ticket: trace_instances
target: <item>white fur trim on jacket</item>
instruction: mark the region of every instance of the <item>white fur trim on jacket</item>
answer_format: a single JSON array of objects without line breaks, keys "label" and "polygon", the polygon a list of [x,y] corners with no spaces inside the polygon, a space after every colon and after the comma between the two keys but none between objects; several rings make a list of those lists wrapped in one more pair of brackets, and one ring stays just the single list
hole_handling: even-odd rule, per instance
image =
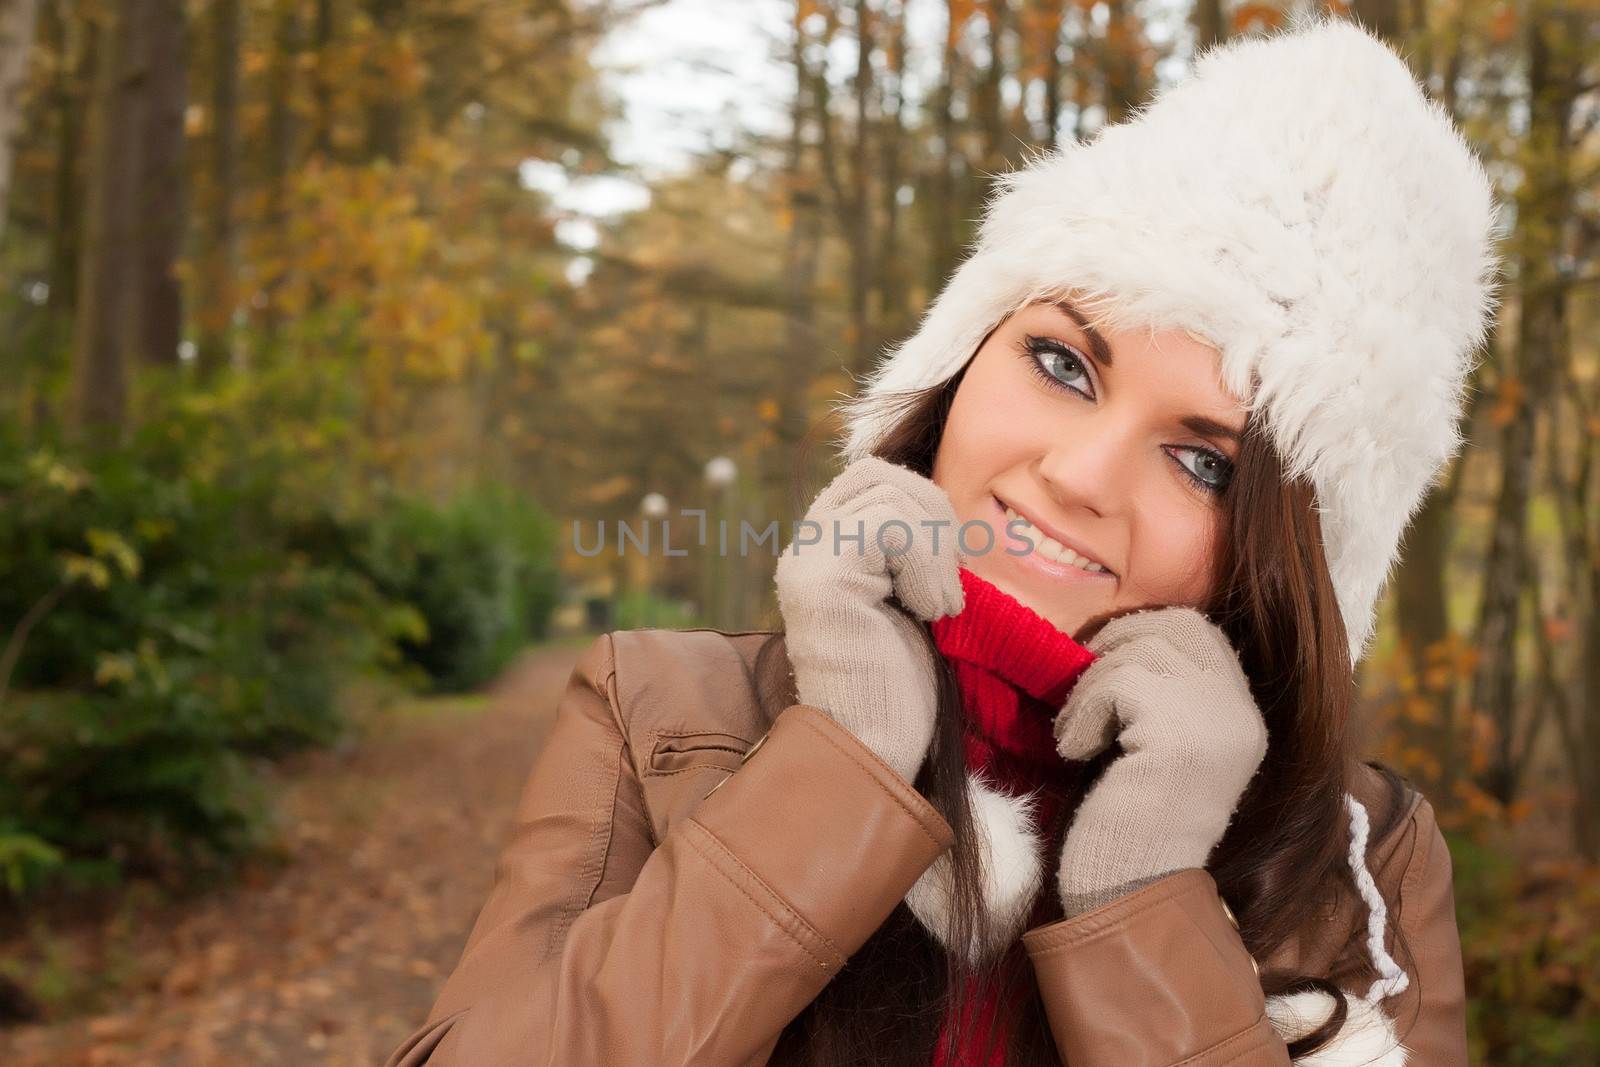
[{"label": "white fur trim on jacket", "polygon": [[[1396,1035],[1393,1022],[1374,1001],[1346,992],[1348,1017],[1333,1039],[1319,1050],[1293,1059],[1294,1067],[1406,1067],[1407,1051]],[[1314,1030],[1328,1018],[1333,1009],[1333,997],[1318,990],[1308,990],[1293,994],[1265,998],[1268,1020],[1286,1044]]]},{"label": "white fur trim on jacket", "polygon": [[[1036,795],[1013,796],[995,788],[979,771],[968,775],[968,793],[977,833],[985,909],[990,916],[996,941],[985,943],[975,934],[965,954],[974,962],[1011,944],[1020,934],[1042,886],[1044,873],[1041,840],[1035,827]],[[950,853],[948,849],[925,871],[907,895],[906,902],[918,919],[947,949],[951,949]]]},{"label": "white fur trim on jacket", "polygon": [[[1044,882],[1043,842],[1035,823],[1037,794],[1015,797],[1001,791],[978,770],[968,775],[968,791],[977,832],[985,907],[990,914],[996,940],[986,944],[975,938],[967,948],[967,957],[974,961],[999,951],[1019,937]],[[1344,796],[1351,840],[1347,857],[1368,912],[1366,947],[1381,977],[1363,996],[1347,990],[1348,1012],[1345,1024],[1324,1048],[1292,1061],[1295,1067],[1405,1067],[1407,1054],[1380,1002],[1408,988],[1408,978],[1384,947],[1387,907],[1365,863],[1370,821],[1365,807],[1348,791]],[[949,850],[929,867],[907,895],[906,903],[924,927],[950,951]],[[1267,1018],[1287,1044],[1321,1026],[1333,1009],[1333,997],[1316,989],[1266,998]]]},{"label": "white fur trim on jacket", "polygon": [[945,383],[970,361],[987,335],[1011,313],[1075,289],[1090,321],[1110,329],[1181,328],[1220,349],[1222,383],[1265,427],[1291,478],[1306,477],[1315,489],[1325,549],[1354,667],[1363,654],[1405,526],[1462,440],[1458,427],[1470,373],[1498,303],[1500,213],[1488,175],[1444,109],[1427,97],[1402,59],[1360,25],[1341,18],[1294,18],[1289,30],[1228,40],[1199,55],[1191,78],[1164,91],[1127,121],[1103,127],[1090,139],[1052,149],[997,178],[972,248],[927,309],[915,334],[885,353],[856,396],[840,401],[846,462],[866,456],[903,413],[903,394]]}]

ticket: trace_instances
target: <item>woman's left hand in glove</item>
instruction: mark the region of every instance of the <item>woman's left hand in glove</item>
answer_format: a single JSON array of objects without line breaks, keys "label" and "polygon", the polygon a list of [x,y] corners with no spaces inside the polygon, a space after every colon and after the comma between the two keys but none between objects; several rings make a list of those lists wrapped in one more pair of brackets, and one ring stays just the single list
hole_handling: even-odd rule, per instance
[{"label": "woman's left hand in glove", "polygon": [[1235,650],[1220,628],[1194,608],[1166,607],[1141,610],[1114,618],[1085,643],[1098,657],[1079,679],[1053,725],[1059,753],[1067,760],[1087,760],[1119,740],[1125,753],[1110,764],[1081,803],[1063,843],[1060,861],[1060,892],[1066,916],[1080,915],[1177,870],[1205,865],[1266,753],[1267,729]]}]

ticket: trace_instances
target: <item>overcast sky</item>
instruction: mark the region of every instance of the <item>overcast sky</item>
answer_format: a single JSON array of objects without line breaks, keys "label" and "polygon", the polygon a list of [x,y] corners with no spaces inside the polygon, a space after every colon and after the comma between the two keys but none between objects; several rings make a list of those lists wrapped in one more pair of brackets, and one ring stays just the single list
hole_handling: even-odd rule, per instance
[{"label": "overcast sky", "polygon": [[[781,137],[787,130],[793,76],[790,62],[793,0],[670,0],[612,29],[591,56],[623,114],[607,130],[616,158],[637,170],[646,181],[685,167],[694,154],[733,144],[742,131]],[[532,161],[523,168],[524,182],[553,196],[556,210],[570,219],[559,234],[563,242],[581,250],[593,229],[582,217],[641,208],[648,202],[648,192],[636,182],[603,178],[571,183],[558,163]],[[943,0],[908,0],[908,93],[923,94],[937,75],[946,16]],[[1181,29],[1187,0],[1148,0],[1140,6],[1156,43],[1167,44],[1168,28]],[[855,42],[844,32],[829,57],[830,77],[840,83],[855,73]],[[1163,64],[1162,77],[1171,77],[1177,70],[1170,60]]]},{"label": "overcast sky", "polygon": [[641,167],[648,177],[685,167],[691,154],[729,144],[731,135],[740,128],[778,134],[786,129],[788,97],[792,94],[792,72],[786,60],[790,49],[792,0],[674,0],[631,19],[610,33],[592,57],[605,74],[606,83],[625,108],[626,118],[611,130],[615,152],[622,161]]},{"label": "overcast sky", "polygon": [[[625,21],[606,36],[591,57],[622,115],[606,129],[614,156],[649,181],[686,168],[695,154],[731,144],[741,130],[781,135],[788,121],[785,113],[792,75],[783,57],[788,47],[791,0],[672,0]],[[581,217],[642,208],[648,201],[648,192],[637,182],[605,177],[569,183],[562,167],[556,162],[530,161],[522,169],[524,183],[552,195],[556,209],[570,219],[557,233],[563,242],[582,249],[594,230]]]}]

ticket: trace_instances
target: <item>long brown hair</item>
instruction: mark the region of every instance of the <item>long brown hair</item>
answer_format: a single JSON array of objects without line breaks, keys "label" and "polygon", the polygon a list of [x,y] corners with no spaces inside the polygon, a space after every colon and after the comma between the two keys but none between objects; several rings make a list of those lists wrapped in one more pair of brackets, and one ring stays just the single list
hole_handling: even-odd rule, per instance
[{"label": "long brown hair", "polygon": [[[1264,960],[1293,934],[1311,909],[1327,902],[1333,884],[1358,893],[1347,859],[1348,825],[1342,798],[1356,769],[1351,718],[1355,690],[1345,631],[1321,544],[1320,527],[1310,484],[1287,481],[1277,453],[1252,419],[1243,438],[1234,476],[1222,496],[1223,547],[1214,561],[1215,595],[1201,607],[1237,649],[1269,731],[1269,751],[1206,867],[1238,918],[1242,939],[1256,961]],[[1001,1028],[1009,1034],[1005,1063],[1030,1066],[1060,1064],[1040,995],[1020,940],[999,956],[972,965],[943,949],[902,902],[816,999],[786,1027],[770,1060],[773,1065],[871,1064],[929,1067],[943,1022],[952,1019],[952,1043],[959,1043],[958,1027],[986,991],[999,988]],[[947,820],[955,836],[951,856],[955,903],[950,943],[969,944],[973,926],[985,922],[963,743],[966,715],[953,671],[923,627],[940,672],[935,739],[914,785]],[[902,395],[893,430],[873,449],[875,455],[929,476],[963,370],[944,384]],[[1287,1046],[1292,1058],[1315,1052],[1342,1026],[1348,1010],[1344,992],[1325,978],[1262,970],[1261,981],[1266,996],[1319,988],[1335,997],[1335,1010],[1323,1026]],[[1077,803],[1121,750],[1117,745],[1072,769],[1056,825],[1045,828],[1048,901],[1056,902],[1054,853]],[[1369,849],[1392,829],[1408,806],[1410,783],[1381,762],[1367,761],[1383,774],[1391,790],[1386,814],[1369,833]],[[778,632],[760,649],[756,676],[786,678],[787,671],[768,672],[762,662],[777,652]],[[791,689],[762,693],[769,714],[795,699]],[[1380,977],[1366,959],[1354,982]]]}]

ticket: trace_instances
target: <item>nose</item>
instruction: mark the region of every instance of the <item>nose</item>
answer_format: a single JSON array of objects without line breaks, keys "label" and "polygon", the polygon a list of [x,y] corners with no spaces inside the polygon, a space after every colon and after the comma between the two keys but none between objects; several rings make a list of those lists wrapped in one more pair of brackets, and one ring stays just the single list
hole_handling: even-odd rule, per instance
[{"label": "nose", "polygon": [[1064,512],[1082,509],[1102,517],[1115,510],[1117,496],[1126,489],[1130,468],[1129,440],[1108,420],[1091,420],[1077,432],[1051,441],[1037,461],[1037,476],[1052,499]]}]

